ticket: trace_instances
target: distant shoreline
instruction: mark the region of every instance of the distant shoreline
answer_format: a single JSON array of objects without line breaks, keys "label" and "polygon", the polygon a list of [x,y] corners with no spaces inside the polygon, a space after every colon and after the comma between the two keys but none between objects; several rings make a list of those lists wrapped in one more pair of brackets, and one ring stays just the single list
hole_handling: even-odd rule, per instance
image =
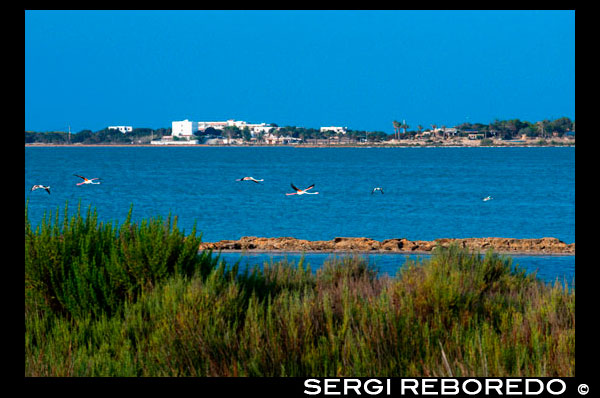
[{"label": "distant shoreline", "polygon": [[[218,252],[225,253],[256,254],[271,254],[275,255],[288,254],[319,254],[342,255],[354,254],[363,255],[432,255],[432,252],[423,250],[419,251],[401,251],[378,250],[362,251],[358,250],[350,251],[344,251],[340,250],[336,251],[312,250],[277,250],[241,249],[228,249],[226,250],[218,250]],[[516,251],[503,251],[497,250],[497,254],[505,255],[541,257],[560,257],[575,256],[575,253],[551,253],[539,251],[540,252],[530,252],[524,251],[520,252]]]},{"label": "distant shoreline", "polygon": [[462,248],[484,252],[490,249],[502,254],[527,255],[575,255],[575,243],[567,244],[555,238],[549,237],[534,239],[495,238],[467,238],[463,239],[443,238],[430,241],[417,240],[413,241],[403,238],[386,239],[382,241],[361,237],[339,237],[326,241],[312,241],[290,237],[274,237],[270,238],[250,236],[246,236],[236,240],[223,240],[216,242],[202,242],[198,250],[212,250],[218,252],[245,252],[249,253],[282,252],[330,253],[415,254],[430,254],[436,247],[441,246],[447,247],[454,244]]},{"label": "distant shoreline", "polygon": [[271,148],[276,147],[299,148],[503,148],[526,147],[538,148],[543,147],[575,147],[575,143],[569,144],[544,144],[546,145],[512,143],[497,145],[429,145],[425,144],[405,145],[383,144],[343,144],[325,145],[305,144],[283,145],[241,145],[237,144],[227,145],[217,145],[197,144],[183,145],[185,144],[173,145],[132,144],[39,144],[25,144],[25,147],[66,147],[79,148],[102,147],[141,147],[164,148],[176,148],[181,147],[188,148],[192,147],[203,148],[217,147],[224,148]]}]

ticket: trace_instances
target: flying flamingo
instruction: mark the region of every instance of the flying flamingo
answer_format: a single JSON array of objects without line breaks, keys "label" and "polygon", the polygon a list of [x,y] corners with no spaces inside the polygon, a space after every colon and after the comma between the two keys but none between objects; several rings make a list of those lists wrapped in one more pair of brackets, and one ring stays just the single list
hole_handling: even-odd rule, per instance
[{"label": "flying flamingo", "polygon": [[99,182],[94,182],[94,180],[98,180],[101,178],[93,178],[89,179],[80,175],[77,175],[75,174],[73,175],[83,179],[84,181],[80,183],[76,184],[77,185],[89,184],[93,184],[96,185],[101,183]]},{"label": "flying flamingo", "polygon": [[33,191],[39,189],[45,189],[50,195],[50,186],[38,185],[34,185],[31,189],[30,191]]},{"label": "flying flamingo", "polygon": [[264,181],[264,179],[256,179],[252,177],[244,177],[240,179],[236,179],[236,181],[252,181],[256,183],[258,183],[262,181]]},{"label": "flying flamingo", "polygon": [[315,184],[310,185],[310,186],[303,190],[301,190],[294,186],[292,182],[291,185],[291,187],[297,192],[291,193],[286,193],[286,195],[294,195],[313,194],[319,194],[319,192],[305,192],[313,188]]}]

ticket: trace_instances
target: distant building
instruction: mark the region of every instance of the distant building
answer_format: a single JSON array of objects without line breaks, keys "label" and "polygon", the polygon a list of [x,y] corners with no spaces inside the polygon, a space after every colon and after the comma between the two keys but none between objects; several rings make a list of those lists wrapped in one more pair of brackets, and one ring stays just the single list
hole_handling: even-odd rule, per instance
[{"label": "distant building", "polygon": [[484,137],[484,134],[479,132],[478,130],[469,129],[467,130],[462,130],[462,133],[467,135],[468,139],[473,140],[480,139]]},{"label": "distant building", "polygon": [[446,128],[442,130],[443,133],[449,136],[455,136],[459,134],[459,130],[456,128]]},{"label": "distant building", "polygon": [[482,139],[484,136],[484,134],[478,133],[469,133],[468,135],[468,139],[471,140],[475,140]]},{"label": "distant building", "polygon": [[455,136],[458,135],[459,131],[457,128],[449,128],[444,127],[440,128],[436,128],[430,131],[434,134],[437,135],[451,136]]},{"label": "distant building", "polygon": [[216,129],[221,130],[225,127],[228,126],[227,122],[198,122],[198,130],[203,131],[210,127]]},{"label": "distant building", "polygon": [[188,121],[190,120],[186,119],[182,121],[172,121],[172,136],[177,137],[182,137],[191,138],[194,133],[198,131],[198,122]]},{"label": "distant building", "polygon": [[331,131],[335,132],[336,133],[346,134],[347,130],[347,127],[330,126],[328,127],[320,127],[320,132]]},{"label": "distant building", "polygon": [[270,133],[266,135],[263,138],[266,144],[272,145],[276,145],[276,144],[280,145],[295,144],[300,143],[302,139],[289,136],[283,136],[277,137],[277,136]]},{"label": "distant building", "polygon": [[254,136],[258,133],[267,133],[272,129],[278,130],[280,128],[275,128],[265,123],[260,123],[262,124],[249,124],[248,123],[247,128],[248,126],[252,136]]},{"label": "distant building", "polygon": [[253,138],[257,133],[268,133],[273,127],[265,123],[256,124],[248,123],[244,121],[237,121],[233,119],[230,119],[226,121],[204,121],[198,122],[198,130],[203,131],[210,127],[215,129],[222,130],[226,127],[236,127],[242,130],[247,126]]},{"label": "distant building", "polygon": [[132,126],[108,126],[108,129],[111,130],[118,130],[123,133],[132,132]]}]

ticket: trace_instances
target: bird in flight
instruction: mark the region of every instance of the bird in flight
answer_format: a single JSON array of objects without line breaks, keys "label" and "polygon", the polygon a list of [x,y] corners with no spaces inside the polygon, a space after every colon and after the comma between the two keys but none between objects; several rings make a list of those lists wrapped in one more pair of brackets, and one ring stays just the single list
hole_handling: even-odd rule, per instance
[{"label": "bird in flight", "polygon": [[89,184],[93,184],[96,185],[101,183],[99,182],[94,182],[94,180],[100,180],[100,178],[93,178],[89,179],[80,175],[75,174],[73,175],[83,179],[84,181],[80,183],[76,184],[77,185]]},{"label": "bird in flight", "polygon": [[39,189],[45,189],[49,195],[50,193],[50,186],[38,185],[34,185],[31,189],[30,191],[33,191]]},{"label": "bird in flight", "polygon": [[244,177],[240,179],[236,179],[236,181],[252,181],[256,183],[260,183],[260,182],[265,180],[263,179],[256,179],[252,177]]},{"label": "bird in flight", "polygon": [[291,193],[286,193],[286,195],[294,195],[313,194],[319,194],[319,192],[305,192],[313,188],[315,184],[313,184],[303,190],[300,189],[293,185],[295,184],[291,183],[291,187],[297,192]]},{"label": "bird in flight", "polygon": [[371,194],[372,194],[376,191],[380,191],[383,195],[384,193],[383,189],[379,187],[375,187],[372,191]]},{"label": "bird in flight", "polygon": [[490,197],[492,196],[488,196],[484,198],[483,197],[483,201],[488,201],[494,198]]}]

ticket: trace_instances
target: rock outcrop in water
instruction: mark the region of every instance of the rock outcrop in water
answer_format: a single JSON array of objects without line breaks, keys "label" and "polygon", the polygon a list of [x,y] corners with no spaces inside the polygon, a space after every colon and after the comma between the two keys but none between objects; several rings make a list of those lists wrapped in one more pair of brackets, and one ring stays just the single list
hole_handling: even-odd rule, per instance
[{"label": "rock outcrop in water", "polygon": [[497,253],[565,254],[575,254],[575,243],[567,244],[555,238],[526,239],[494,238],[438,239],[431,241],[411,241],[405,238],[393,239],[388,239],[381,241],[365,238],[338,237],[328,241],[311,241],[289,237],[266,238],[262,237],[243,237],[238,240],[224,240],[217,242],[204,242],[200,244],[199,250],[211,249],[215,251],[243,251],[294,252],[363,252],[394,253],[427,253],[437,246],[448,246],[453,243],[461,247],[483,252],[491,248]]}]

